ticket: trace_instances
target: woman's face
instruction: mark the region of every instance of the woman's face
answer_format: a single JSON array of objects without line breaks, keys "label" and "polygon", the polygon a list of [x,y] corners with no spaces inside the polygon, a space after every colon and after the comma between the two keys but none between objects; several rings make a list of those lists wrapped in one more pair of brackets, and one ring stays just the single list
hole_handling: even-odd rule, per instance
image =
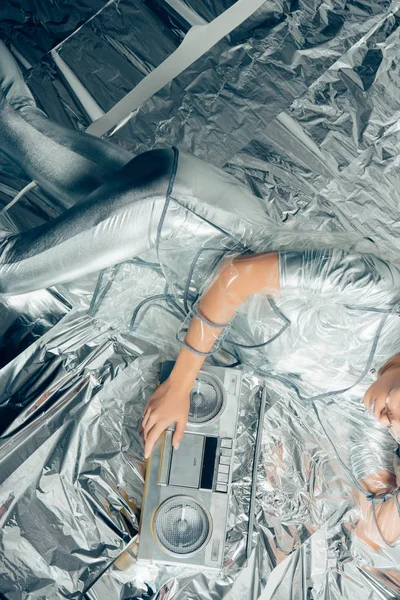
[{"label": "woman's face", "polygon": [[389,428],[394,438],[400,443],[400,366],[389,370],[378,378],[376,382],[370,386],[364,397],[364,403],[367,409],[372,416],[383,425]]}]

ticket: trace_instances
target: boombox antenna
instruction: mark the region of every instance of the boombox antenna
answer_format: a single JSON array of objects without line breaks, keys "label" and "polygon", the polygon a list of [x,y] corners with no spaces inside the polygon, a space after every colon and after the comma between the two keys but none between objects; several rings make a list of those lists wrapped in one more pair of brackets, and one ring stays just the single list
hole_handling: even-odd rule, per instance
[{"label": "boombox antenna", "polygon": [[256,436],[254,457],[252,473],[252,478],[249,511],[249,521],[246,548],[246,562],[250,558],[252,542],[252,535],[254,527],[255,515],[255,503],[257,487],[257,471],[259,459],[260,458],[263,424],[266,405],[267,393],[266,385],[262,390],[259,413],[257,432]]}]

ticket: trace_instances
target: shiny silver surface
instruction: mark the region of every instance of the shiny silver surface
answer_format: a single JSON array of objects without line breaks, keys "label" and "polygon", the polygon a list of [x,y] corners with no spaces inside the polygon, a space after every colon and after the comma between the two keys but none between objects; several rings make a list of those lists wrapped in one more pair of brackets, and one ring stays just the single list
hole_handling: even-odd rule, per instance
[{"label": "shiny silver surface", "polygon": [[[181,290],[190,264],[204,245],[217,248],[200,254],[189,291],[191,299],[200,288],[212,261],[233,244],[228,236],[187,215],[188,238],[180,231],[180,244],[160,246],[164,273],[136,260],[105,271],[96,289],[97,275],[58,286],[56,307],[53,291],[3,298],[4,323],[16,325],[6,334],[18,356],[0,371],[3,411],[17,419],[8,429],[11,436],[2,446],[0,591],[9,599],[75,598],[85,588],[88,600],[139,598],[247,599],[336,598],[371,600],[396,598],[400,592],[398,547],[376,553],[357,542],[350,530],[357,519],[350,484],[308,403],[282,380],[268,379],[273,402],[264,419],[263,457],[258,470],[257,504],[253,554],[244,567],[250,477],[255,435],[257,376],[249,374],[239,428],[225,573],[211,578],[196,569],[140,567],[135,563],[137,521],[143,488],[142,446],[138,433],[141,412],[155,384],[158,360],[176,354],[175,333],[182,319],[166,312],[166,300],[156,300],[140,309],[131,334],[127,333],[135,307],[152,295]],[[139,110],[112,140],[134,154],[157,145],[168,147],[174,144],[235,174],[256,197],[274,225],[266,237],[269,244],[295,251],[327,245],[370,253],[378,243],[380,252],[398,266],[399,179],[398,175],[399,43],[397,2],[291,3],[266,1],[264,10],[227,39]],[[106,111],[134,85],[133,68],[142,76],[176,47],[178,25],[158,25],[143,7],[148,37],[137,35],[142,7],[129,1],[76,7],[36,4],[37,23],[43,32],[66,32],[59,53]],[[302,395],[318,394],[329,377],[340,385],[360,371],[382,316],[364,313],[343,340],[345,328],[337,328],[337,305],[311,306],[286,297],[283,307],[298,327],[295,337],[283,332],[269,351],[280,372],[291,373],[294,369],[313,374]],[[374,468],[392,454],[385,435],[363,411],[360,402],[364,388],[374,380],[371,372],[359,386],[342,396],[317,401],[320,418],[343,460],[357,473]],[[68,89],[55,75],[48,57],[27,74],[44,109],[59,121],[83,129],[89,123]],[[280,332],[285,323],[264,299],[254,297],[235,323],[235,339],[249,344]],[[67,200],[56,200],[35,191],[13,208],[12,219],[21,230],[45,222],[69,208]],[[1,156],[0,198],[5,205],[28,181],[13,160]],[[387,319],[375,356],[377,365],[398,349],[398,316]],[[20,27],[31,11],[20,1],[12,40],[26,55],[33,29]],[[231,231],[261,247],[265,244],[255,222],[246,233],[237,221]],[[184,0],[208,20],[229,4],[212,2],[207,10],[195,0]],[[252,368],[268,367],[266,354],[245,351]],[[333,364],[325,352],[326,345],[333,345],[337,361]],[[78,29],[75,15],[89,17],[99,13]],[[95,290],[93,315],[86,315]],[[282,357],[280,346],[296,350]],[[152,265],[157,257],[151,252],[145,258]],[[111,562],[132,540],[130,549]],[[225,212],[223,221],[231,225],[231,216]],[[35,64],[39,40],[30,62]],[[316,346],[315,355],[304,350]],[[159,41],[145,46],[150,37]]]}]

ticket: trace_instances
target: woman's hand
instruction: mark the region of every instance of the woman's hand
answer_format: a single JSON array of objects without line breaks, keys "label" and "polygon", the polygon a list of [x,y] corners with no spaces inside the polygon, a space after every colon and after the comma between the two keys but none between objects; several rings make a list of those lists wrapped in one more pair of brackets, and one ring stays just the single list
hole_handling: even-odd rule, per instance
[{"label": "woman's hand", "polygon": [[397,362],[390,366],[389,364],[386,370],[383,366],[383,371],[376,381],[367,391],[364,397],[364,403],[368,411],[382,424],[391,428],[393,433],[396,437],[400,437],[400,364]]},{"label": "woman's hand", "polygon": [[192,388],[169,378],[159,386],[148,402],[144,412],[144,416],[142,424],[142,430],[144,437],[145,447],[143,451],[146,459],[151,453],[155,443],[163,431],[175,421],[176,424],[172,442],[175,449],[177,450],[184,434],[185,428],[188,418],[190,403],[190,392]]}]

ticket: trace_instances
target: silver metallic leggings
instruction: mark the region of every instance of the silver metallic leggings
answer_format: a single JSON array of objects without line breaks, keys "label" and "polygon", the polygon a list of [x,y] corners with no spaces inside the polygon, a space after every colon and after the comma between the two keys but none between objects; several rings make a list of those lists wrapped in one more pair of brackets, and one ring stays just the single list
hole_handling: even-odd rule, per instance
[{"label": "silver metallic leggings", "polygon": [[[4,101],[0,106],[0,148],[17,162],[34,181],[49,195],[68,202],[72,207],[59,217],[34,229],[4,238],[0,242],[0,292],[7,294],[23,293],[73,279],[92,271],[103,268],[144,251],[154,242],[158,214],[162,210],[176,159],[173,150],[154,150],[132,159],[128,154],[109,143],[76,131],[68,130],[53,123],[35,107],[26,107],[17,112]],[[149,233],[149,223],[153,226]]]}]

